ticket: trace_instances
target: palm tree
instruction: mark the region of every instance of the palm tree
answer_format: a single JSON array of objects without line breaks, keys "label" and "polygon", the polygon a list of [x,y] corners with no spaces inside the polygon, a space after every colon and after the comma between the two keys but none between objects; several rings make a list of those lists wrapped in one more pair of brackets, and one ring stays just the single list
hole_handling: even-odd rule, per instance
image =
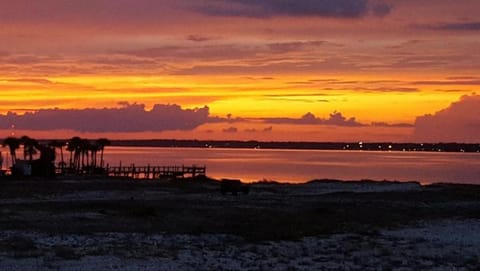
[{"label": "palm tree", "polygon": [[91,144],[89,140],[87,139],[83,139],[80,145],[81,160],[82,169],[89,165],[89,152]]},{"label": "palm tree", "polygon": [[18,138],[14,137],[8,137],[6,138],[5,138],[2,144],[3,148],[4,147],[8,146],[9,148],[10,153],[12,161],[12,166],[14,166],[16,162],[16,150],[20,148],[20,141]]},{"label": "palm tree", "polygon": [[65,147],[67,145],[65,141],[63,140],[53,140],[51,141],[50,141],[49,145],[55,148],[59,148],[60,149],[61,159],[60,166],[61,164],[62,171],[62,173],[65,165],[63,151],[63,147]]},{"label": "palm tree", "polygon": [[81,145],[83,140],[80,137],[76,136],[70,139],[67,143],[67,149],[70,153],[70,168],[73,169],[78,170],[80,167],[80,151]]},{"label": "palm tree", "polygon": [[28,155],[30,163],[33,159],[33,155],[37,153],[38,143],[38,141],[25,135],[21,137],[21,141],[23,145],[24,151],[24,160],[26,160],[26,158]]},{"label": "palm tree", "polygon": [[89,145],[90,156],[91,156],[90,160],[90,164],[93,170],[94,169],[97,167],[97,153],[100,149],[100,146],[98,144],[94,143],[93,143]]},{"label": "palm tree", "polygon": [[100,167],[103,168],[104,161],[103,158],[104,150],[105,146],[109,146],[111,144],[110,140],[109,140],[105,138],[101,138],[97,140],[96,143],[98,146],[101,153],[100,154]]}]

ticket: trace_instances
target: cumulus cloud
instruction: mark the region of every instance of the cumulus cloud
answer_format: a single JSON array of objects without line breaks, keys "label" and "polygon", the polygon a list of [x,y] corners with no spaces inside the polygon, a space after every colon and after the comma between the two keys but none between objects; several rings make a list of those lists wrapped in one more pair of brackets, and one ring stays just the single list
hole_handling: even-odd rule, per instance
[{"label": "cumulus cloud", "polygon": [[461,97],[459,101],[453,103],[448,107],[432,115],[432,114],[421,116],[416,118],[414,135],[417,140],[433,142],[480,142],[480,95],[473,94]]},{"label": "cumulus cloud", "polygon": [[350,18],[356,18],[364,16],[371,13],[377,16],[384,16],[390,12],[391,7],[382,1],[356,0],[264,0],[260,1],[256,0],[206,0],[196,9],[201,13],[212,16],[229,16],[244,17],[267,18],[277,16],[291,16],[300,17],[304,16]]},{"label": "cumulus cloud", "polygon": [[329,117],[324,119],[325,118],[319,118],[310,112],[307,113],[300,118],[264,118],[263,121],[267,123],[282,124],[292,124],[315,125],[325,125],[342,126],[355,127],[360,126],[364,126],[364,124],[357,122],[354,117],[346,118],[342,113],[334,111],[336,112],[331,113]]},{"label": "cumulus cloud", "polygon": [[0,115],[0,129],[8,129],[13,123],[18,129],[31,130],[47,130],[64,129],[82,132],[131,132],[154,131],[181,130],[191,130],[209,121],[209,107],[189,109],[183,109],[178,105],[167,105],[157,104],[150,110],[146,110],[144,104],[134,104],[122,103],[120,108],[86,109],[43,109],[21,115],[9,112],[5,115]]}]

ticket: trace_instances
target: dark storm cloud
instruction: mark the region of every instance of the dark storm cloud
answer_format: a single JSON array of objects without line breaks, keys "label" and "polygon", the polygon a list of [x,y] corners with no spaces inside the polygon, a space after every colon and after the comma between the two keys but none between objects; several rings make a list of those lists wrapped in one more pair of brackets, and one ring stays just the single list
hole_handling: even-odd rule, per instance
[{"label": "dark storm cloud", "polygon": [[150,110],[146,110],[144,105],[140,104],[135,104],[121,103],[122,107],[118,108],[88,109],[43,109],[22,115],[15,114],[10,112],[5,115],[0,115],[0,129],[8,129],[13,123],[18,129],[33,130],[49,130],[64,129],[82,132],[131,132],[154,131],[181,130],[191,130],[209,121],[209,107],[190,109],[183,109],[177,105],[167,105],[157,104]]},{"label": "dark storm cloud", "polygon": [[206,15],[215,16],[251,17],[258,18],[267,18],[277,16],[291,16],[300,17],[304,16],[319,17],[356,18],[364,16],[371,13],[377,16],[384,16],[390,12],[391,8],[390,6],[380,1],[356,0],[203,0],[196,10]]}]

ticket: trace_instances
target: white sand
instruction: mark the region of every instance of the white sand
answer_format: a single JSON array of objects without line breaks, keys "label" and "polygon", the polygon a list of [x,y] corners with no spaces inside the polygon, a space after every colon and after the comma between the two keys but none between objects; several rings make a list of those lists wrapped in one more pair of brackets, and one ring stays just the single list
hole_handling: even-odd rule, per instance
[{"label": "white sand", "polygon": [[3,245],[10,240],[32,240],[34,248],[18,250],[3,250],[0,254],[0,270],[480,270],[480,220],[445,220],[402,229],[384,231],[376,235],[338,235],[311,237],[296,241],[285,241],[257,243],[248,243],[234,236],[222,235],[156,235],[112,233],[85,235],[49,235],[30,232],[12,231],[0,233],[0,240]]}]

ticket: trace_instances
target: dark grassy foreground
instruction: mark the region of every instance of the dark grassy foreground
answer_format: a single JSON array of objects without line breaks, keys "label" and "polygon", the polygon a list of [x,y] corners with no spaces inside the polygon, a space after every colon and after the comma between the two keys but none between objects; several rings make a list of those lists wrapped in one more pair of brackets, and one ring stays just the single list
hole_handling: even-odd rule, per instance
[{"label": "dark grassy foreground", "polygon": [[219,182],[207,179],[174,181],[95,180],[91,179],[61,180],[13,180],[3,179],[0,184],[0,230],[19,230],[49,233],[65,233],[84,234],[104,232],[173,233],[199,234],[204,233],[221,233],[237,235],[250,241],[298,239],[307,236],[315,236],[334,233],[350,233],[375,234],[379,229],[392,228],[422,220],[433,220],[447,218],[480,218],[480,186],[440,184],[421,187],[417,190],[405,192],[378,192],[362,193],[344,192],[324,194],[303,193],[318,183],[300,185],[262,184],[252,184],[249,195],[221,195]]}]

